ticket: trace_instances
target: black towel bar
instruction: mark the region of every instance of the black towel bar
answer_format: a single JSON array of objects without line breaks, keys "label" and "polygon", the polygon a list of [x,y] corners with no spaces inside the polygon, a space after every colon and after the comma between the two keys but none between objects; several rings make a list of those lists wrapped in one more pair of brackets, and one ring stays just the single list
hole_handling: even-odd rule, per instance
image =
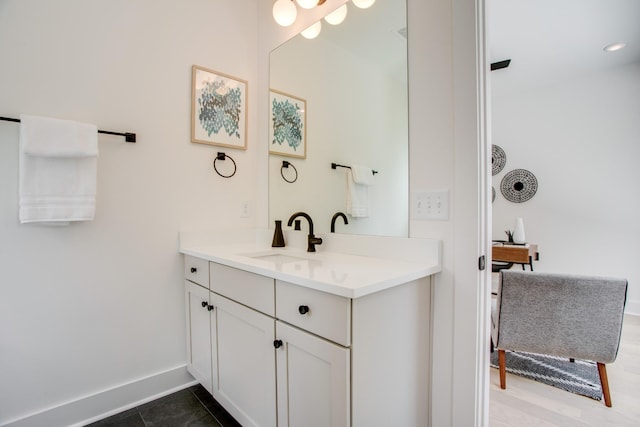
[{"label": "black towel bar", "polygon": [[[346,168],[351,169],[351,167],[350,166],[342,165],[335,163],[331,163],[331,167],[332,169],[336,169],[338,167]],[[372,174],[374,175],[378,173],[378,171],[374,170],[372,170]]]},{"label": "black towel bar", "polygon": [[[98,133],[114,135],[120,136],[124,136],[126,142],[135,143],[136,143],[136,134],[134,133],[124,132],[126,133],[108,131],[102,130],[98,130]],[[6,121],[20,123],[20,119],[11,118],[5,117],[0,117],[0,121]]]}]

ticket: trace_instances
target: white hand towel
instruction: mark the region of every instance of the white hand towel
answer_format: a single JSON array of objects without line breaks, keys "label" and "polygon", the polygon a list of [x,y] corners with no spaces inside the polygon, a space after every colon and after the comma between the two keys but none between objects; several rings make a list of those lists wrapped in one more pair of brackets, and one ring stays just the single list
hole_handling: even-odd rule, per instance
[{"label": "white hand towel", "polygon": [[374,179],[373,171],[370,167],[359,165],[351,165],[351,169],[353,176],[353,180],[356,184],[367,185],[373,185]]},{"label": "white hand towel", "polygon": [[347,203],[346,210],[349,215],[355,218],[360,217],[369,217],[368,185],[358,184],[354,182],[352,171],[351,169],[347,169],[346,178],[347,176]]},{"label": "white hand towel", "polygon": [[97,128],[93,125],[64,120],[21,115],[20,146],[19,162],[20,170],[19,189],[20,203],[19,216],[21,224],[34,222],[59,225],[73,221],[83,221],[95,219],[96,184],[97,180]]}]

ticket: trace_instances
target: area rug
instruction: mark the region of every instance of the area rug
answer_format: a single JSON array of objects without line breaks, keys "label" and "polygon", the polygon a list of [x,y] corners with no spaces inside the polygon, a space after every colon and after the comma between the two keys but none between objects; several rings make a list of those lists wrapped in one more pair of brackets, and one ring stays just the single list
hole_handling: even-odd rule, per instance
[{"label": "area rug", "polygon": [[[602,400],[602,391],[596,362],[580,360],[572,362],[565,358],[531,353],[506,351],[506,371],[510,373],[528,378],[574,393],[586,396],[596,400]],[[491,366],[498,369],[498,351],[491,352]]]}]

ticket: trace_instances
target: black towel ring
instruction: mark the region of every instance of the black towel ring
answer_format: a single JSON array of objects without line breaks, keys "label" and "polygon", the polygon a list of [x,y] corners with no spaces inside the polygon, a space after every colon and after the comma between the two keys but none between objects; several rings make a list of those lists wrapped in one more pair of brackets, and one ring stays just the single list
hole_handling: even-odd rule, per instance
[{"label": "black towel ring", "polygon": [[[214,169],[218,175],[224,178],[229,178],[235,175],[237,168],[236,162],[229,156],[222,152],[218,152],[213,162],[213,165]],[[233,171],[232,173],[228,175],[224,175],[217,169],[216,165],[216,161],[220,160],[223,161],[227,159],[227,158],[231,160],[233,164]]]},{"label": "black towel ring", "polygon": [[[290,183],[294,183],[298,178],[298,174],[297,170],[293,164],[287,161],[283,160],[280,172],[282,177],[286,182]],[[284,169],[289,167],[290,166],[291,166],[295,172],[295,177],[293,180],[289,180],[285,177],[284,173]]]}]

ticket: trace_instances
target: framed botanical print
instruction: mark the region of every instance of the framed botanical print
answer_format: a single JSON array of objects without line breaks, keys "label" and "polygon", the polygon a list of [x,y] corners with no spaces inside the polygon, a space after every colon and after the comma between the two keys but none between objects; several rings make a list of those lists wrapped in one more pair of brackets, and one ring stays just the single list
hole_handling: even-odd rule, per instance
[{"label": "framed botanical print", "polygon": [[192,70],[192,97],[191,138],[192,142],[242,149],[246,149],[247,139],[247,95],[248,85],[246,81],[209,69],[193,65]]}]

